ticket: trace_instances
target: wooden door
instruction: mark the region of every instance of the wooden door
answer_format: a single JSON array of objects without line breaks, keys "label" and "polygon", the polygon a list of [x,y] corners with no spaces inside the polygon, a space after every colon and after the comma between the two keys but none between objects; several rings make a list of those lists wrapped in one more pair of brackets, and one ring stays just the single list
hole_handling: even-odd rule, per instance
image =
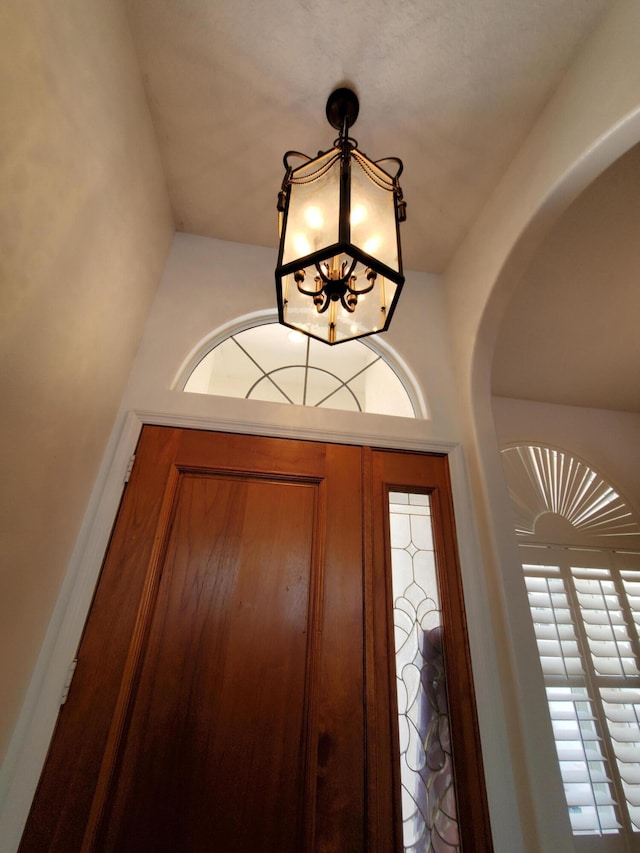
[{"label": "wooden door", "polygon": [[[61,713],[20,851],[171,851],[229,853],[348,853],[401,851],[390,680],[393,669],[383,546],[372,534],[379,492],[374,489],[378,456],[361,448],[153,427],[145,427],[80,648],[72,691]],[[464,731],[460,756],[481,768],[478,755],[464,754]],[[460,676],[470,691],[468,667]]]}]

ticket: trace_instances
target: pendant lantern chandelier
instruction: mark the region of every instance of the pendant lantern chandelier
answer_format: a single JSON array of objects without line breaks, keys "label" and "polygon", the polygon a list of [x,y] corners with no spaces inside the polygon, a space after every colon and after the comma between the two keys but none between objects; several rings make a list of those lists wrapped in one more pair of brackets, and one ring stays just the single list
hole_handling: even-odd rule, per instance
[{"label": "pendant lantern chandelier", "polygon": [[[278,198],[280,225],[280,247],[275,275],[280,323],[329,344],[335,344],[387,330],[404,283],[398,223],[406,219],[406,207],[398,181],[403,168],[401,160],[391,157],[373,162],[357,149],[358,143],[348,135],[360,111],[358,99],[350,89],[339,88],[329,96],[326,109],[328,121],[340,134],[329,151],[320,153],[313,159],[293,150],[284,155],[285,174]],[[395,166],[390,174],[382,164]],[[301,161],[295,168],[290,163]]]}]

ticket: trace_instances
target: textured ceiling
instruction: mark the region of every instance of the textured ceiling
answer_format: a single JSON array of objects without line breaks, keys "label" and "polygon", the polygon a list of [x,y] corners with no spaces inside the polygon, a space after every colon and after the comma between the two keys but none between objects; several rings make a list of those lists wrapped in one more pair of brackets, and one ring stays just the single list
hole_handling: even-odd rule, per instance
[{"label": "textured ceiling", "polygon": [[273,247],[276,241],[275,202],[283,171],[282,155],[291,148],[313,155],[329,148],[336,134],[323,116],[327,96],[338,84],[349,81],[360,95],[360,116],[352,134],[370,157],[399,156],[405,163],[403,187],[408,204],[408,220],[402,230],[405,268],[439,272],[444,268],[604,7],[608,0],[403,0],[395,4],[380,0],[279,0],[271,3],[248,0],[127,0],[134,36],[159,141],[177,227],[187,232]]},{"label": "textured ceiling", "polygon": [[640,412],[640,240],[637,235],[640,221],[640,144],[629,151],[598,178],[565,212],[536,254],[509,305],[498,336],[493,369],[493,391],[498,395],[574,405]]},{"label": "textured ceiling", "polygon": [[[402,229],[405,268],[442,272],[610,0],[406,0],[393,4],[379,0],[280,0],[270,3],[253,0],[126,0],[178,230],[275,248],[277,236],[276,198],[283,174],[282,155],[291,148],[313,155],[330,147],[335,135],[324,115],[327,96],[338,84],[351,83],[360,97],[360,116],[352,134],[370,157],[400,156],[405,166],[402,182],[409,215]],[[632,226],[640,220],[640,155],[635,151],[609,170],[577,201],[550,234],[523,279],[502,326],[494,364],[494,393],[513,397],[635,411],[640,410],[638,333],[640,246]]]}]

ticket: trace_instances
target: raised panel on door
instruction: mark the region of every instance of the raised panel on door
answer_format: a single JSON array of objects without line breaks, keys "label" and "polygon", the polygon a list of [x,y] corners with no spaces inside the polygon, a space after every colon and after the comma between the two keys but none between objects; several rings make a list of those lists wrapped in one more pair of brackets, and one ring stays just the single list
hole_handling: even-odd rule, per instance
[{"label": "raised panel on door", "polygon": [[244,476],[229,477],[191,473],[181,475],[174,505],[174,519],[160,570],[161,577],[122,747],[97,838],[101,850],[138,851],[146,847],[158,851],[218,849],[291,852],[300,851],[306,744],[304,717],[311,651],[308,647],[316,590],[313,549],[318,484]]}]

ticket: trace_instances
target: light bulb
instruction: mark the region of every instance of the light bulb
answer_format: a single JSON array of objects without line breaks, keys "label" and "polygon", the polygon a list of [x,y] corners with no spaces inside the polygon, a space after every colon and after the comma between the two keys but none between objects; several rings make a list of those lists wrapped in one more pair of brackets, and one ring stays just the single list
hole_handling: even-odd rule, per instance
[{"label": "light bulb", "polygon": [[294,238],[294,246],[297,253],[300,257],[305,256],[311,253],[311,247],[309,242],[306,237],[302,234],[297,234]]},{"label": "light bulb", "polygon": [[305,340],[305,336],[302,332],[293,330],[288,333],[288,340],[294,344],[303,342]]},{"label": "light bulb", "polygon": [[310,206],[305,209],[305,219],[310,228],[320,229],[324,224],[324,218],[321,209],[316,206]]},{"label": "light bulb", "polygon": [[368,239],[365,243],[363,247],[364,251],[369,255],[373,256],[377,250],[381,242],[379,237],[375,236]]},{"label": "light bulb", "polygon": [[367,211],[363,204],[357,204],[352,208],[350,216],[350,223],[352,226],[356,226],[363,222],[367,216]]}]

